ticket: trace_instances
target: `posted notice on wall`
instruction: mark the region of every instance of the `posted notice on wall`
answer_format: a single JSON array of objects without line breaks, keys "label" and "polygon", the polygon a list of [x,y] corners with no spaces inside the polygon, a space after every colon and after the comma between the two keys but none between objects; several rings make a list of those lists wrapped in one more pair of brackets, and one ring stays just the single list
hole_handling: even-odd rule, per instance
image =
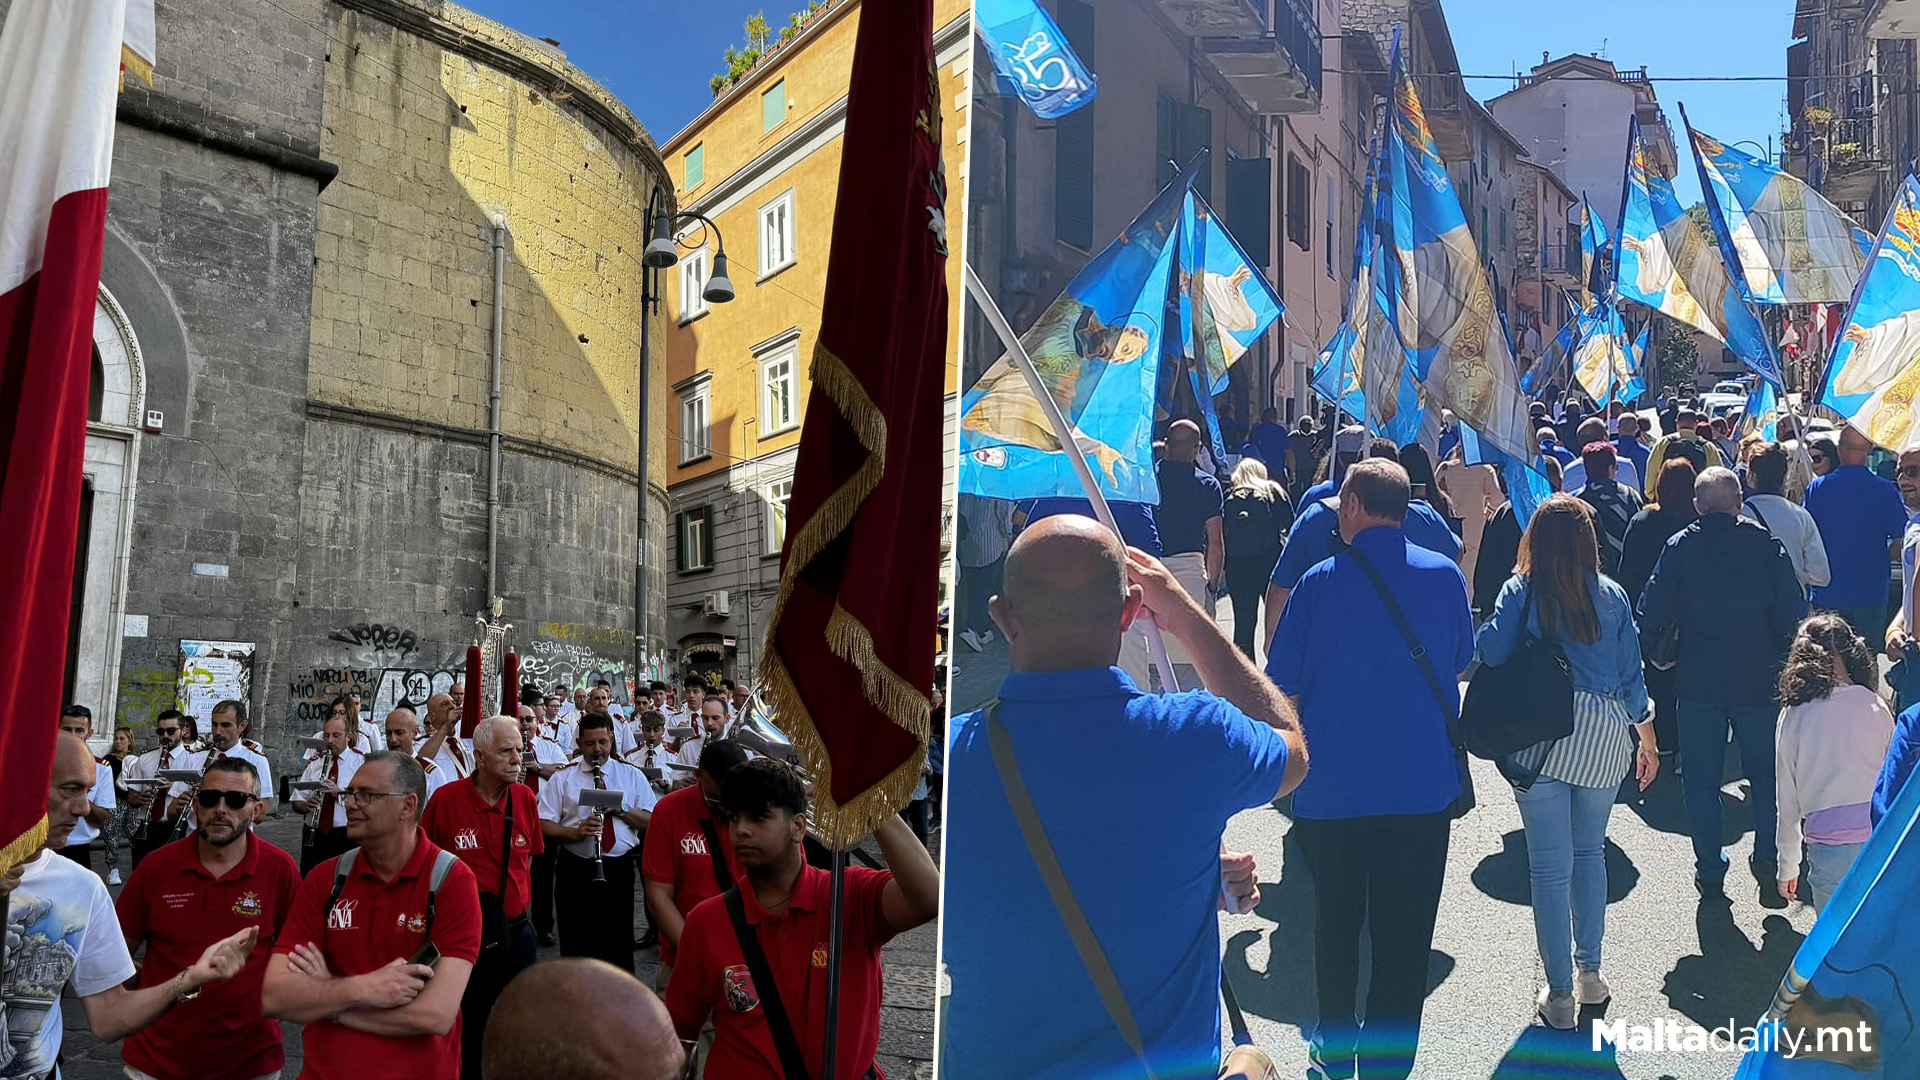
[{"label": "posted notice on wall", "polygon": [[209,720],[215,703],[225,699],[249,700],[255,643],[247,642],[181,640],[179,657],[179,698],[184,712],[204,725]]}]

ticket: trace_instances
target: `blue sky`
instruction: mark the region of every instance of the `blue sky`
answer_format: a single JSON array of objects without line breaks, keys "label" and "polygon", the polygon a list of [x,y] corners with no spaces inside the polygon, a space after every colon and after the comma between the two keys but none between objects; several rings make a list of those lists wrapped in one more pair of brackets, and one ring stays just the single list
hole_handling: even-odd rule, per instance
[{"label": "blue sky", "polygon": [[[1725,141],[1778,139],[1786,84],[1781,81],[1733,83],[1663,82],[1661,76],[1783,75],[1794,0],[1444,0],[1456,47],[1467,74],[1503,74],[1539,63],[1541,53],[1602,52],[1621,67],[1647,67],[1671,122],[1678,128],[1680,101],[1700,128]],[[712,99],[707,81],[721,71],[724,48],[744,41],[744,19],[761,10],[776,30],[805,0],[773,4],[735,0],[463,0],[473,10],[535,36],[557,38],[572,61],[626,101],[657,141],[664,143],[698,115]],[[1470,80],[1468,89],[1483,101],[1509,88],[1499,80]],[[1699,198],[1694,169],[1683,167],[1676,185],[1688,204]]]},{"label": "blue sky", "polygon": [[664,143],[694,119],[712,100],[708,80],[724,71],[722,55],[727,46],[744,44],[743,24],[748,17],[761,11],[777,33],[790,13],[804,9],[805,0],[747,3],[742,0],[461,0],[464,7],[535,37],[557,38],[570,61],[609,89],[630,107],[658,143]]},{"label": "blue sky", "polygon": [[[1784,76],[1794,0],[1443,0],[1462,70],[1468,74],[1524,73],[1540,62],[1543,49],[1557,56],[1573,52],[1602,53],[1622,69],[1646,66],[1675,135],[1683,163],[1675,185],[1684,204],[1699,200],[1697,174],[1684,143],[1679,106],[1683,102],[1696,127],[1724,141],[1754,140],[1764,146],[1771,135],[1778,150],[1786,90],[1785,81],[1708,83],[1661,81],[1662,76]],[[1483,102],[1510,88],[1510,82],[1470,79],[1467,89]]]}]

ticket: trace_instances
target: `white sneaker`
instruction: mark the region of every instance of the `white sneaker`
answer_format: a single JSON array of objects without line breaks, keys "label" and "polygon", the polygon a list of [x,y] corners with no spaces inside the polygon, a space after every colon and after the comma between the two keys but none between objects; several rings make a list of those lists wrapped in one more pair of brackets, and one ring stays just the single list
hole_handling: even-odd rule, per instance
[{"label": "white sneaker", "polygon": [[1555,991],[1543,986],[1538,999],[1538,1012],[1542,1019],[1549,1027],[1559,1030],[1571,1030],[1577,1025],[1577,1006],[1572,991]]},{"label": "white sneaker", "polygon": [[995,632],[990,629],[979,635],[983,645],[989,645],[995,642]]},{"label": "white sneaker", "polygon": [[1577,968],[1576,973],[1575,997],[1580,1006],[1596,1006],[1606,1003],[1611,998],[1611,988],[1598,969]]},{"label": "white sneaker", "polygon": [[973,651],[978,652],[982,651],[983,643],[979,635],[973,629],[967,629],[960,634],[961,638]]},{"label": "white sneaker", "polygon": [[121,876],[119,871],[116,867],[111,870],[106,883],[111,886],[118,886],[122,884]]}]

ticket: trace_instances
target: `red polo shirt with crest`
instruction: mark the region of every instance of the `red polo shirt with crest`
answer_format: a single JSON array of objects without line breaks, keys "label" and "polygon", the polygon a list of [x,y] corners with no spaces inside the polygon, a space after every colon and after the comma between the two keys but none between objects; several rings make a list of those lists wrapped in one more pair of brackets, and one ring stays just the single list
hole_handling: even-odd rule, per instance
[{"label": "red polo shirt with crest", "polygon": [[[414,955],[431,939],[443,956],[473,962],[479,955],[481,928],[478,892],[472,870],[457,861],[437,894],[431,934],[427,932],[426,915],[433,858],[441,849],[416,830],[416,850],[392,881],[384,882],[374,873],[363,853],[357,858],[332,909],[325,908],[333,887],[337,859],[326,860],[307,875],[273,952],[289,953],[302,942],[317,945],[335,977],[360,975]],[[321,1018],[303,1028],[304,1064],[298,1080],[418,1080],[425,1077],[455,1077],[459,1074],[461,1023],[458,1018],[446,1034],[392,1037],[362,1033]]]},{"label": "red polo shirt with crest", "polygon": [[[761,988],[754,986],[722,896],[702,901],[688,916],[665,1002],[678,1029],[697,1032],[710,1015],[716,1030],[706,1074],[731,1080],[782,1080],[784,1072],[765,1017]],[[823,1077],[831,875],[826,870],[804,865],[785,914],[770,915],[762,908],[744,877],[739,880],[747,920],[758,936],[811,1076]],[[861,1080],[875,1064],[880,1028],[882,947],[897,933],[882,912],[881,894],[892,876],[889,872],[851,866],[845,871],[839,1036],[835,1080]]]},{"label": "red polo shirt with crest", "polygon": [[218,880],[201,864],[197,839],[193,836],[164,845],[145,858],[125,886],[115,906],[121,929],[133,950],[147,944],[138,984],[141,989],[161,985],[195,964],[208,946],[251,927],[259,928],[259,941],[238,974],[226,982],[207,985],[196,999],[175,1006],[163,1020],[126,1039],[122,1059],[133,1068],[162,1080],[238,1080],[276,1073],[285,1064],[280,1024],[261,1015],[260,1004],[266,966],[301,885],[296,863],[286,852],[249,832],[241,861]]},{"label": "red polo shirt with crest", "polygon": [[[641,870],[644,879],[672,885],[674,907],[685,917],[703,900],[720,895],[724,889],[715,876],[704,824],[711,824],[720,841],[732,881],[743,873],[734,854],[728,826],[715,820],[697,784],[669,793],[658,801],[650,820],[642,855]],[[677,962],[677,949],[662,936],[659,943],[660,963],[672,965]]]},{"label": "red polo shirt with crest", "polygon": [[471,776],[444,784],[434,794],[421,818],[421,827],[430,841],[458,856],[474,872],[480,892],[499,895],[501,879],[500,855],[505,827],[507,798],[512,798],[514,819],[507,888],[502,904],[506,918],[512,920],[526,912],[531,900],[530,859],[544,851],[537,801],[532,789],[520,783],[508,783],[505,797],[495,804],[488,805]]}]

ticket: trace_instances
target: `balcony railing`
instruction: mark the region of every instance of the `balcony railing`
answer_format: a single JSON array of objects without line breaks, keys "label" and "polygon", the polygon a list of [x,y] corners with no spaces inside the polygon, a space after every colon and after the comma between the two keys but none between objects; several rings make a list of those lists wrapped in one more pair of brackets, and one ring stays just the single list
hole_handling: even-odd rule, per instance
[{"label": "balcony railing", "polygon": [[1275,21],[1273,32],[1301,70],[1316,95],[1322,93],[1322,39],[1314,10],[1309,0],[1275,0]]}]

